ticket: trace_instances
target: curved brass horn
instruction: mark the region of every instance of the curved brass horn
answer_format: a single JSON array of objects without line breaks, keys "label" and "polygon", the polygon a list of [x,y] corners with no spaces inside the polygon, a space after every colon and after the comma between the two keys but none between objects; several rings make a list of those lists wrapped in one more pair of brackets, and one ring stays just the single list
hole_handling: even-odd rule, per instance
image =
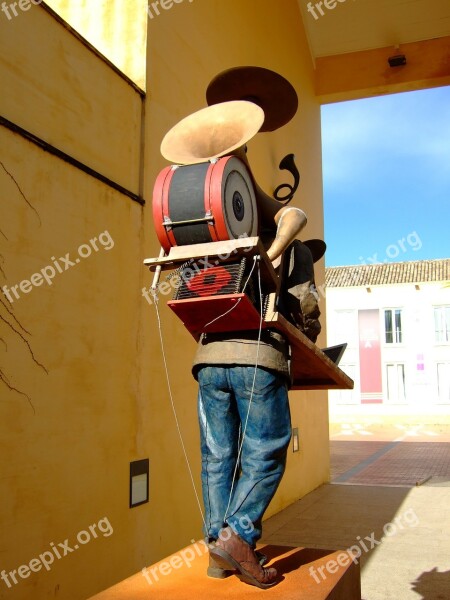
[{"label": "curved brass horn", "polygon": [[264,111],[254,103],[246,101],[232,101],[218,104],[202,109],[186,117],[177,123],[165,136],[161,144],[161,154],[168,160],[174,163],[186,165],[200,163],[233,153],[233,151],[241,147],[258,132],[264,120]]},{"label": "curved brass horn", "polygon": [[283,206],[277,215],[275,221],[277,224],[277,230],[275,239],[267,252],[268,257],[272,261],[279,257],[282,253],[294,240],[307,223],[307,218],[305,214],[301,209],[294,207],[287,207]]}]

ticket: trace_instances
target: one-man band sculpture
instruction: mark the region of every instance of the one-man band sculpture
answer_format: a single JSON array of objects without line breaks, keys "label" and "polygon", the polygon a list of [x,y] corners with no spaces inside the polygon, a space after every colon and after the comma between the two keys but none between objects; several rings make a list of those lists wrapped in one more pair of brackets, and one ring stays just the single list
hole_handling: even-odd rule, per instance
[{"label": "one-man band sculpture", "polygon": [[[245,144],[259,131],[273,131],[288,122],[297,111],[297,96],[291,85],[279,74],[256,67],[241,67],[220,73],[211,83],[206,94],[210,106],[182,120],[163,138],[161,154],[175,165],[161,171],[155,185],[153,201],[154,226],[163,250],[159,258],[144,261],[156,273],[153,285],[156,289],[159,270],[178,266],[179,286],[169,305],[199,342],[192,371],[199,384],[198,407],[201,441],[205,533],[210,549],[209,577],[225,577],[234,571],[243,581],[264,589],[277,582],[277,569],[264,566],[267,558],[256,552],[256,543],[261,536],[262,518],[283,476],[291,433],[288,389],[351,387],[351,382],[314,343],[320,331],[318,297],[315,287],[313,263],[322,257],[326,245],[319,239],[303,243],[296,239],[308,220],[301,209],[284,205],[292,199],[300,179],[290,154],[279,165],[294,175],[294,186],[280,185],[275,195],[285,203],[266,195],[255,182],[245,151]],[[280,193],[285,187],[290,191],[282,198]]]}]

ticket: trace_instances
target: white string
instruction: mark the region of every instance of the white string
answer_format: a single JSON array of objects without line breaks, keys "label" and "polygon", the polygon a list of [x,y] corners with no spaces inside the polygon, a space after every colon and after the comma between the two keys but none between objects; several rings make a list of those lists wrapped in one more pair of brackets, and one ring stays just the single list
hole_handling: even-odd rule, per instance
[{"label": "white string", "polygon": [[[238,454],[235,466],[228,503],[225,513],[223,521],[225,521],[231,502],[237,472],[244,442],[254,391],[258,366],[263,319],[261,279],[260,272],[259,256],[255,256],[252,268],[242,289],[243,293],[257,264],[258,284],[260,306],[261,310],[257,344],[257,348],[255,366],[252,385],[246,417],[241,439],[238,450]],[[165,372],[169,395],[170,400],[179,436],[198,506],[205,529],[207,532],[207,527],[193,475],[183,438],[173,398],[162,332],[161,320],[158,305],[157,291],[154,291],[153,295],[158,324],[158,328]],[[205,326],[205,328],[212,323],[228,314],[238,306],[240,299],[233,307],[217,317]]]},{"label": "white string", "polygon": [[154,300],[154,306],[155,306],[158,323],[158,327],[162,353],[169,395],[170,400],[176,424],[182,447],[192,484],[199,509],[206,532],[207,528],[200,500],[197,491],[191,467],[182,435],[173,398],[169,375],[165,350],[162,333],[161,321],[158,306],[157,292],[153,292]]},{"label": "white string", "polygon": [[[249,400],[249,404],[242,433],[242,437],[239,445],[238,454],[233,475],[230,493],[227,506],[223,520],[226,524],[226,519],[230,506],[233,493],[236,476],[239,464],[243,446],[250,412],[256,380],[259,358],[260,344],[261,340],[263,319],[262,300],[261,280],[260,275],[260,265],[258,260],[258,279],[259,295],[261,311],[258,335],[256,356],[254,372],[252,386]],[[259,257],[255,256],[254,259],[255,261],[253,269]]]},{"label": "white string", "polygon": [[[205,329],[212,324],[218,320],[229,314],[231,312],[237,308],[242,299],[242,297],[238,299],[238,300],[232,307],[222,314],[218,316],[203,326],[203,329]],[[241,293],[244,293],[248,283],[255,268],[256,264],[256,257],[254,257],[254,262],[250,272],[244,285],[242,289]]]},{"label": "white string", "polygon": [[227,315],[235,309],[236,309],[240,302],[241,302],[242,298],[239,298],[237,302],[229,309],[225,312],[212,320],[204,325],[203,328],[205,329],[212,324],[218,320],[222,318]]}]

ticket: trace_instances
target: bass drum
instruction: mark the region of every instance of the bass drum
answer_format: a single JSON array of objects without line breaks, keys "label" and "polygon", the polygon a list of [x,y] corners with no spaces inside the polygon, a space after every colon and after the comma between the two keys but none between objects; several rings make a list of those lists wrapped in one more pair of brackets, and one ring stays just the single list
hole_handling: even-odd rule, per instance
[{"label": "bass drum", "polygon": [[224,156],[215,161],[191,165],[166,167],[157,177],[153,193],[153,216],[155,229],[162,248],[167,252],[174,246],[181,246],[255,236],[258,232],[258,217],[255,190],[251,174],[243,162],[235,156]]}]

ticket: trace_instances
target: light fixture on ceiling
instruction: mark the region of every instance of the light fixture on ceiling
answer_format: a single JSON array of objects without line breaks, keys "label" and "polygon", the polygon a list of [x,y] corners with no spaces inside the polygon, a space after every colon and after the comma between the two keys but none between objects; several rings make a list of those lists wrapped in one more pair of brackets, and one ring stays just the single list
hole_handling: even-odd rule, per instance
[{"label": "light fixture on ceiling", "polygon": [[406,55],[400,52],[399,46],[395,46],[395,51],[396,53],[388,58],[388,62],[391,68],[402,66],[406,65],[407,63],[406,59]]}]

